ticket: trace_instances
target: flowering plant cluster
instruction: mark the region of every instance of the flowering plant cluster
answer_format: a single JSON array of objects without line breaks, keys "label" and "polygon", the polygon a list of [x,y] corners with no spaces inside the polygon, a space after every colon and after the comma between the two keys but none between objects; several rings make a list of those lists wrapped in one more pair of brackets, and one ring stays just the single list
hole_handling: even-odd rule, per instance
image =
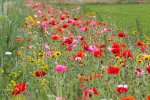
[{"label": "flowering plant cluster", "polygon": [[67,9],[68,8],[61,9],[56,7],[51,4],[47,4],[42,2],[27,0],[25,3],[28,8],[30,12],[28,16],[24,21],[24,26],[22,30],[25,34],[19,34],[15,39],[15,44],[22,44],[16,51],[12,52],[8,50],[3,53],[4,57],[8,60],[15,55],[14,62],[16,64],[8,65],[12,67],[9,71],[7,68],[8,64],[4,64],[3,68],[0,68],[0,74],[6,78],[4,90],[3,94],[7,94],[10,98],[22,95],[26,97],[35,100],[53,100],[52,97],[55,100],[98,100],[102,99],[123,100],[150,100],[150,87],[149,83],[150,69],[150,49],[149,44],[146,43],[146,40],[140,40],[136,35],[128,32],[124,30],[118,30],[114,28],[109,23],[97,20],[96,16],[85,16],[81,14],[81,9],[79,5],[77,8]]}]

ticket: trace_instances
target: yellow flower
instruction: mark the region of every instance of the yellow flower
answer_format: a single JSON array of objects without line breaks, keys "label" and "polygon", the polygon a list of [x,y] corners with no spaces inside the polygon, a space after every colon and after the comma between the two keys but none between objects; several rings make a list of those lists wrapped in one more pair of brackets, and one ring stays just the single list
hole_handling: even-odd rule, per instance
[{"label": "yellow flower", "polygon": [[138,60],[137,61],[139,64],[143,64],[143,61],[142,60]]},{"label": "yellow flower", "polygon": [[35,62],[35,60],[33,59],[31,59],[30,62]]},{"label": "yellow flower", "polygon": [[38,53],[38,56],[43,57],[45,55],[42,53]]},{"label": "yellow flower", "polygon": [[139,56],[138,54],[136,58],[141,58],[142,56],[142,54],[139,54]]},{"label": "yellow flower", "polygon": [[30,72],[31,77],[32,76],[35,76],[35,72]]},{"label": "yellow flower", "polygon": [[133,35],[137,34],[137,31],[133,31],[132,33]]},{"label": "yellow flower", "polygon": [[37,62],[43,64],[45,62],[41,59],[38,59]]},{"label": "yellow flower", "polygon": [[24,53],[22,51],[18,51],[17,54],[17,55],[21,55],[20,56]]},{"label": "yellow flower", "polygon": [[117,67],[117,64],[115,64],[114,67]]},{"label": "yellow flower", "polygon": [[54,53],[55,54],[50,55],[50,57],[55,58],[58,56]]},{"label": "yellow flower", "polygon": [[26,59],[31,59],[32,57],[31,56],[27,56]]},{"label": "yellow flower", "polygon": [[25,20],[26,23],[33,23],[30,25],[34,24],[32,25],[36,25],[36,21],[37,22],[32,16],[28,16]]},{"label": "yellow flower", "polygon": [[17,83],[13,80],[9,81],[15,86],[16,84]]},{"label": "yellow flower", "polygon": [[145,61],[146,60],[149,60],[150,59],[150,55],[148,55],[144,56]]},{"label": "yellow flower", "polygon": [[46,70],[48,69],[48,66],[46,65],[42,65],[44,66],[40,66],[41,69]]},{"label": "yellow flower", "polygon": [[61,52],[55,52],[55,55],[59,56],[60,54],[61,56]]},{"label": "yellow flower", "polygon": [[116,56],[116,60],[119,60],[120,62],[120,57],[118,56]]},{"label": "yellow flower", "polygon": [[11,85],[12,84],[9,84],[5,87],[8,89],[10,89]]},{"label": "yellow flower", "polygon": [[20,48],[24,50],[26,48],[24,46],[20,46],[22,47]]},{"label": "yellow flower", "polygon": [[150,44],[150,40],[145,43],[148,45]]}]

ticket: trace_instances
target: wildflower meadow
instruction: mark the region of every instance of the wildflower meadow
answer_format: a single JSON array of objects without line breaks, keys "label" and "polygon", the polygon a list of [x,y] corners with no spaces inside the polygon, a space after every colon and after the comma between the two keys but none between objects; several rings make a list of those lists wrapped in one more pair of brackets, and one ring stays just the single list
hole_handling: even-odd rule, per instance
[{"label": "wildflower meadow", "polygon": [[118,29],[116,25],[106,20],[101,20],[96,11],[85,11],[84,7],[76,4],[76,6],[71,8],[61,7],[52,0],[1,0],[0,24],[0,100],[150,100],[150,33],[142,33],[141,28],[137,21],[137,28],[135,31],[131,32],[126,29]]}]

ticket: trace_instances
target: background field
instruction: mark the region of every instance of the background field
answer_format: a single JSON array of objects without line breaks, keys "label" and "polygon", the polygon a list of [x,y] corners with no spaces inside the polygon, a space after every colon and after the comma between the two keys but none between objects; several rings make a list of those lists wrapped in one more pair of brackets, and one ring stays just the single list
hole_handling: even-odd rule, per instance
[{"label": "background field", "polygon": [[[143,33],[150,34],[150,23],[149,25],[150,19],[150,4],[85,4],[87,5],[82,4],[81,7],[84,7],[85,11],[85,13],[88,12],[96,12],[96,15],[101,19],[105,21],[112,22],[112,23],[116,23],[117,29],[126,29],[131,32],[135,30],[136,30],[136,19],[138,19],[140,23],[141,28],[142,26]],[[59,5],[60,7],[64,7],[71,8],[76,7],[76,5],[68,5],[56,4]]]}]

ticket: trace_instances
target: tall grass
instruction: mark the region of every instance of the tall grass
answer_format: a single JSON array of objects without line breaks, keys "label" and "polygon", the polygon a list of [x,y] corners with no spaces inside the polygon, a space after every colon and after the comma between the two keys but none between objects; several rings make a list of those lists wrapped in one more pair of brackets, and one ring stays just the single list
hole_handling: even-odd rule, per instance
[{"label": "tall grass", "polygon": [[[1,3],[1,12],[0,17],[1,15],[0,22],[0,44],[1,42],[0,49],[0,68],[2,72],[4,72],[2,76],[0,78],[0,83],[3,83],[0,85],[0,99],[2,99],[1,97],[7,97],[5,98],[6,100],[9,98],[5,95],[8,95],[8,90],[6,90],[6,84],[10,81],[8,77],[8,76],[10,72],[14,67],[15,63],[15,60],[16,56],[14,56],[18,47],[22,46],[22,43],[18,44],[16,44],[16,41],[17,35],[22,34],[21,28],[23,28],[24,24],[24,20],[26,16],[27,12],[26,8],[22,5],[23,1],[24,0],[2,0]],[[12,56],[10,57],[6,55],[5,56],[5,52],[11,52],[12,54]]]}]

